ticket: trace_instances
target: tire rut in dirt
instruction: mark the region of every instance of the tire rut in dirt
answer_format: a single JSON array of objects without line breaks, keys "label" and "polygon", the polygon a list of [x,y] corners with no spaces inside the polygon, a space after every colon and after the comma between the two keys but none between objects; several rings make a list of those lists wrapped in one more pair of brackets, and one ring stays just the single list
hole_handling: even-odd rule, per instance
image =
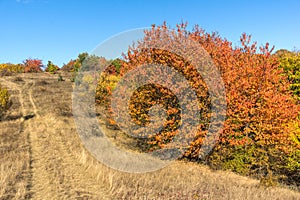
[{"label": "tire rut in dirt", "polygon": [[[26,128],[30,135],[30,139],[32,154],[32,186],[31,191],[33,194],[32,198],[35,199],[109,199],[105,187],[97,182],[93,176],[89,175],[88,166],[79,163],[75,156],[70,151],[66,136],[62,134],[62,126],[66,129],[72,131],[76,127],[67,127],[60,121],[60,117],[52,114],[40,115],[38,113],[43,113],[40,107],[34,102],[43,102],[43,100],[38,97],[46,97],[42,94],[38,95],[34,94],[35,83],[30,80],[25,89],[27,96],[25,101],[28,106],[26,111],[34,114],[35,117],[26,121]],[[51,90],[51,84],[50,84],[46,90]],[[60,102],[58,101],[52,103],[60,104]],[[73,124],[69,122],[70,126]]]}]

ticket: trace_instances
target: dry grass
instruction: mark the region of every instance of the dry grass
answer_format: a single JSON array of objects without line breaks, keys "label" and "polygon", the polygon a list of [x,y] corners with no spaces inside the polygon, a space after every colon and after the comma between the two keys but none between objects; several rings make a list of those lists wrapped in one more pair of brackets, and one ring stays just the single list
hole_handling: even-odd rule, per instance
[{"label": "dry grass", "polygon": [[0,161],[1,162],[0,169],[0,199],[24,199],[28,193],[26,192],[29,185],[30,167],[29,160],[29,147],[27,142],[27,135],[19,131],[18,125],[10,122],[2,122],[0,126],[0,156],[1,154]]},{"label": "dry grass", "polygon": [[28,192],[30,185],[30,146],[28,140],[28,132],[24,132],[24,124],[22,118],[22,111],[20,108],[19,110],[20,104],[18,96],[20,94],[18,90],[9,90],[12,95],[13,105],[10,110],[9,114],[0,123],[0,190],[0,199],[24,199],[30,197],[30,192]]},{"label": "dry grass", "polygon": [[[273,199],[300,199],[300,193],[280,187],[266,188],[259,186],[259,181],[237,175],[229,172],[219,171],[212,171],[208,167],[196,164],[177,161],[159,171],[142,174],[131,174],[114,170],[98,162],[85,150],[76,132],[76,128],[72,117],[71,102],[72,83],[67,79],[63,82],[57,81],[57,77],[43,74],[23,74],[21,82],[14,82],[13,77],[5,77],[8,87],[19,85],[22,95],[15,91],[13,95],[14,106],[10,111],[9,116],[13,116],[10,121],[0,122],[0,162],[0,199],[112,199]],[[17,116],[30,114],[34,114],[33,118],[26,120]],[[47,84],[40,82],[44,80]]]}]

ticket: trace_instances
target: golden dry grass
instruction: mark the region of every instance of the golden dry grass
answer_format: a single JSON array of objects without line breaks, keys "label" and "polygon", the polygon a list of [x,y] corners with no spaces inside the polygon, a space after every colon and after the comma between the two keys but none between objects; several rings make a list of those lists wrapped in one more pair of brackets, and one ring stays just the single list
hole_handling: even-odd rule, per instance
[{"label": "golden dry grass", "polygon": [[273,199],[300,199],[300,193],[281,187],[274,187],[266,188],[260,186],[259,181],[245,177],[239,176],[233,173],[221,171],[212,171],[208,167],[197,164],[177,161],[170,165],[158,171],[141,174],[132,174],[114,170],[98,162],[85,150],[76,132],[76,128],[72,117],[71,102],[72,83],[66,78],[66,82],[58,82],[57,77],[46,74],[21,74],[23,81],[16,81],[15,77],[9,77],[1,78],[1,83],[10,89],[14,103],[13,107],[9,112],[7,120],[0,122],[0,177],[0,199]]},{"label": "golden dry grass", "polygon": [[30,185],[30,145],[28,142],[28,132],[24,132],[24,124],[22,118],[22,114],[20,98],[20,91],[11,89],[10,92],[13,96],[12,99],[14,103],[10,110],[10,114],[4,121],[0,122],[0,189],[0,199],[24,199],[30,197],[30,192],[28,192]]}]

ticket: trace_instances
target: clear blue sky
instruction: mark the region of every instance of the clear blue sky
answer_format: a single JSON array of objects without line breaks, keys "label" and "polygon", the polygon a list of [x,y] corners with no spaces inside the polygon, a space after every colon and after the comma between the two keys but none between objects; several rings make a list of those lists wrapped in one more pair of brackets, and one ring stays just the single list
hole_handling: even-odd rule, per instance
[{"label": "clear blue sky", "polygon": [[198,24],[208,32],[217,31],[224,37],[238,45],[240,35],[244,32],[252,35],[254,40],[261,44],[268,42],[277,49],[284,48],[291,50],[295,47],[300,49],[300,1],[296,0],[203,0],[186,1],[182,0],[134,0],[128,1],[118,0],[84,0],[0,0],[0,63],[10,62],[19,63],[29,57],[42,59],[45,65],[49,59],[60,66],[72,58],[76,58],[80,52],[90,52],[100,43],[106,39],[120,32],[136,28],[148,27],[152,24],[160,24],[165,20],[171,27],[182,21],[188,21],[190,29],[194,24]]}]

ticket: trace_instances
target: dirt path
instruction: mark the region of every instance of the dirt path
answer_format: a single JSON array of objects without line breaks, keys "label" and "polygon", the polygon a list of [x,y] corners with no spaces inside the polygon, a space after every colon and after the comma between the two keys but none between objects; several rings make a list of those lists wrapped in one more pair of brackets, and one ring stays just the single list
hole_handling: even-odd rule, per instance
[{"label": "dirt path", "polygon": [[[28,142],[30,145],[30,177],[27,197],[31,199],[110,199],[108,193],[107,187],[98,182],[89,170],[88,164],[83,162],[79,162],[78,157],[72,152],[68,136],[72,133],[68,131],[74,131],[74,126],[70,117],[64,119],[55,113],[46,112],[35,103],[45,101],[39,97],[46,97],[42,93],[38,95],[36,89],[37,80],[28,77],[22,76],[23,81],[17,82],[5,78],[0,80],[4,85],[12,90],[17,90],[19,99],[21,112],[24,120],[20,120],[24,127],[23,133],[29,133]],[[45,92],[53,90],[50,84],[45,86]],[[55,105],[47,105],[50,107],[54,107],[61,102],[56,100]],[[50,79],[48,82],[55,81]],[[71,134],[77,134],[74,132]]]}]

